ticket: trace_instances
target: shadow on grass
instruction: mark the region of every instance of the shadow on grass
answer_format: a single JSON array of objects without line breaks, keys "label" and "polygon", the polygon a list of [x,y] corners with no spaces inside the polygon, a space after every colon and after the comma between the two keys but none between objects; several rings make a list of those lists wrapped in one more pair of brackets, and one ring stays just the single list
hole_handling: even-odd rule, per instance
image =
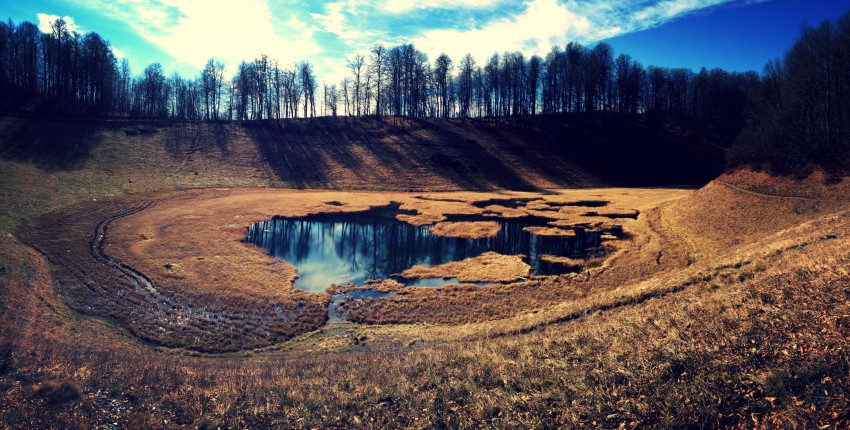
[{"label": "shadow on grass", "polygon": [[535,139],[559,158],[568,158],[578,166],[613,186],[675,186],[686,185],[701,186],[716,178],[724,170],[726,150],[722,145],[713,144],[698,136],[682,136],[659,129],[645,126],[633,118],[600,114],[569,114],[544,117],[538,123]]},{"label": "shadow on grass", "polygon": [[407,119],[383,122],[372,118],[318,118],[310,120],[299,120],[282,122],[245,123],[244,128],[274,172],[282,181],[292,183],[299,187],[320,187],[332,185],[337,173],[331,169],[341,169],[370,182],[381,181],[375,169],[392,172],[417,172],[420,180],[422,175],[444,179],[460,188],[481,190],[500,189],[537,190],[535,186],[517,173],[512,163],[493,150],[480,144],[476,137],[477,128],[469,125],[460,126],[437,124],[427,120]]},{"label": "shadow on grass", "polygon": [[98,145],[100,141],[98,134],[104,124],[97,120],[61,118],[48,121],[39,121],[19,120],[8,117],[0,122],[0,157],[9,160],[31,163],[45,171],[75,170],[81,167],[90,156],[92,149]]},{"label": "shadow on grass", "polygon": [[621,116],[576,114],[540,117],[522,124],[480,120],[388,118],[383,121],[376,118],[324,118],[244,123],[244,128],[280,180],[302,187],[333,187],[337,175],[361,178],[364,182],[381,183],[381,175],[411,174],[411,190],[429,181],[449,182],[459,189],[478,190],[504,189],[541,191],[535,184],[548,183],[555,187],[567,188],[592,184],[615,186],[658,186],[703,185],[722,173],[725,156],[724,147],[709,144],[696,137],[688,137],[648,127],[633,119]]},{"label": "shadow on grass", "polygon": [[[216,150],[225,158],[230,155],[230,148],[232,140],[232,129],[223,121],[212,122],[190,121],[173,121],[167,123],[168,127],[161,130],[166,133],[164,140],[166,150],[173,158],[182,158],[198,152],[205,153]],[[160,130],[149,126],[138,130],[143,132],[154,133]],[[155,123],[154,126],[163,127],[164,123],[160,124]]]}]

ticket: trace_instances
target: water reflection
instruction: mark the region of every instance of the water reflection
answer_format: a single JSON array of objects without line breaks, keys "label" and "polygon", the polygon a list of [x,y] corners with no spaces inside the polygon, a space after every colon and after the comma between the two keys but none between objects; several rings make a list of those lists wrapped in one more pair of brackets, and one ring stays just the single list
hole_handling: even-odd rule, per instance
[{"label": "water reflection", "polygon": [[[376,213],[364,212],[352,214],[339,214],[294,218],[275,217],[271,220],[255,223],[249,227],[246,242],[268,249],[270,255],[286,260],[297,267],[299,276],[294,287],[309,291],[322,292],[332,283],[363,283],[369,279],[387,278],[416,265],[437,265],[476,256],[488,251],[509,255],[524,254],[536,275],[563,273],[566,269],[562,266],[542,263],[538,257],[547,254],[585,259],[590,254],[599,252],[600,233],[587,233],[577,228],[575,237],[539,237],[523,231],[524,227],[546,223],[540,219],[505,220],[502,224],[502,229],[495,237],[479,239],[446,238],[431,234],[428,226],[416,227]],[[418,282],[422,285],[443,285],[438,282]]]}]

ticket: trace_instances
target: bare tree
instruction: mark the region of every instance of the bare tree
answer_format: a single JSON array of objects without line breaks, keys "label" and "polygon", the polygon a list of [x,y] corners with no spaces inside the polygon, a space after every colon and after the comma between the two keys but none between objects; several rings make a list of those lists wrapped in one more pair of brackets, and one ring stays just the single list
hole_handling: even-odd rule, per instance
[{"label": "bare tree", "polygon": [[537,112],[539,84],[540,79],[542,60],[540,57],[535,55],[531,57],[528,64],[527,83],[527,102],[528,106],[526,109],[533,116],[535,116]]},{"label": "bare tree", "polygon": [[371,51],[371,60],[370,69],[371,73],[374,77],[374,81],[376,86],[375,95],[375,114],[381,116],[383,113],[381,102],[382,98],[382,86],[385,70],[385,60],[386,48],[381,44],[376,44]]},{"label": "bare tree", "polygon": [[475,62],[471,54],[468,54],[460,61],[459,81],[460,117],[464,118],[468,117],[472,98],[473,80],[473,73],[475,66]]},{"label": "bare tree", "polygon": [[332,116],[337,118],[337,112],[339,101],[339,92],[336,85],[324,85],[324,99],[326,110],[330,110]]},{"label": "bare tree", "polygon": [[299,74],[301,86],[303,90],[305,99],[304,106],[304,114],[305,118],[309,116],[311,117],[315,117],[315,95],[316,81],[313,73],[311,64],[305,61],[299,64]]},{"label": "bare tree", "polygon": [[361,98],[362,73],[365,62],[365,57],[361,55],[355,55],[353,60],[348,61],[348,67],[351,71],[353,76],[353,91],[355,110],[356,117],[361,115],[361,104],[362,96]]},{"label": "bare tree", "polygon": [[349,78],[345,77],[341,84],[341,92],[343,97],[344,107],[344,114],[346,117],[351,116],[350,103],[349,89],[351,82]]},{"label": "bare tree", "polygon": [[438,105],[439,109],[438,115],[444,118],[447,118],[449,114],[449,108],[448,104],[449,98],[449,82],[452,65],[451,59],[445,54],[441,54],[435,61],[434,70],[434,77],[437,88],[439,101]]}]

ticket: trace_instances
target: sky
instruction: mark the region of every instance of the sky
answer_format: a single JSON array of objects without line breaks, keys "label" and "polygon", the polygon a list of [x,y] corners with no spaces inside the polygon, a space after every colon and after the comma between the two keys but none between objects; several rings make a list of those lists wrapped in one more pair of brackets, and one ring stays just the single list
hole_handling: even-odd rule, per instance
[{"label": "sky", "polygon": [[285,0],[0,0],[0,19],[27,20],[46,28],[49,22],[63,16],[79,33],[94,31],[110,41],[117,57],[127,58],[136,75],[152,62],[160,62],[168,74],[175,70],[186,77],[195,76],[211,56],[225,64],[227,74],[232,74],[241,60],[251,60],[264,53],[286,68],[305,59],[312,63],[319,79],[329,84],[339,82],[346,74],[346,60],[367,52],[376,42],[390,46],[411,42],[432,60],[446,52],[456,63],[468,52],[482,65],[494,52],[520,51],[525,54],[545,56],[554,46],[562,48],[571,40],[590,46],[603,41],[612,45],[617,53],[626,53],[647,66],[684,67],[694,69],[717,67],[732,71],[761,70],[768,60],[780,56],[790,47],[804,24],[817,25],[826,19],[836,20],[850,8],[850,0],[379,0],[337,0],[331,1]]}]

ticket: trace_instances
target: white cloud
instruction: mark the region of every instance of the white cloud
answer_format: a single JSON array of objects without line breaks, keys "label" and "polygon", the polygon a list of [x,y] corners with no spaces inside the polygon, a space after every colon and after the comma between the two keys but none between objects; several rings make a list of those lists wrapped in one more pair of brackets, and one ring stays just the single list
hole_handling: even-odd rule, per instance
[{"label": "white cloud", "polygon": [[622,34],[651,28],[693,11],[720,4],[727,3],[732,0],[663,0],[654,2],[625,0],[530,0],[525,2],[523,11],[518,15],[494,20],[476,28],[468,29],[437,29],[427,30],[412,38],[414,43],[433,58],[443,52],[457,61],[469,52],[480,63],[495,52],[520,51],[528,55],[544,55],[554,46],[562,47],[571,41],[588,44]]},{"label": "white cloud", "polygon": [[96,0],[111,17],[125,22],[145,39],[154,44],[177,60],[200,70],[211,56],[227,64],[228,72],[232,73],[239,62],[256,58],[263,54],[284,64],[310,58],[322,51],[312,37],[313,28],[293,15],[274,15],[266,0],[244,0],[237,2],[210,2],[206,0]]},{"label": "white cloud", "polygon": [[324,14],[311,14],[312,19],[321,26],[322,30],[326,31],[335,35],[340,39],[347,42],[362,43],[366,42],[376,37],[376,33],[364,28],[358,28],[350,22],[347,15],[359,15],[358,10],[364,5],[354,0],[347,0],[328,3],[324,5]]},{"label": "white cloud", "polygon": [[398,14],[410,12],[419,9],[448,9],[471,8],[485,8],[494,6],[502,2],[502,0],[387,0],[384,5],[384,10],[390,13]]},{"label": "white cloud", "polygon": [[345,77],[350,77],[350,73],[347,67],[344,59],[324,57],[314,63],[315,68],[322,71],[322,73],[318,74],[318,78],[324,83],[329,85],[334,84],[339,85]]},{"label": "white cloud", "polygon": [[554,44],[560,44],[566,36],[585,36],[593,30],[592,23],[584,16],[578,14],[561,5],[555,0],[534,0],[527,3],[525,11],[518,16],[496,20],[476,29],[466,30],[444,29],[426,31],[414,39],[414,44],[434,58],[444,52],[457,61],[469,52],[480,62],[496,52],[519,51],[530,53],[542,53],[548,51]]},{"label": "white cloud", "polygon": [[345,24],[346,19],[342,9],[346,6],[346,3],[342,1],[339,2],[333,2],[325,5],[325,14],[312,14],[311,16],[318,22],[322,24],[327,31],[339,35],[346,33],[347,27]]},{"label": "white cloud", "polygon": [[[591,0],[568,0],[564,5],[572,10],[576,10],[587,16],[597,30],[591,36],[599,38],[610,37],[619,34],[643,30],[655,27],[683,15],[702,9],[730,2],[733,0],[662,0],[638,2],[627,0],[608,0],[600,2]],[[747,0],[751,2],[762,2],[768,0]]]},{"label": "white cloud", "polygon": [[219,3],[212,8],[207,0],[193,0],[187,1],[163,0],[180,11],[176,24],[166,29],[163,35],[152,35],[149,39],[173,56],[200,69],[210,56],[214,56],[230,64],[235,64],[244,59],[249,60],[264,54],[285,62],[294,61],[314,55],[319,52],[319,48],[312,40],[312,29],[294,16],[278,19],[274,17],[266,2],[259,0],[245,0],[238,2]]},{"label": "white cloud", "polygon": [[[38,27],[41,32],[51,34],[53,30],[51,26],[55,22],[60,18],[58,15],[42,13],[38,13],[37,15],[39,22]],[[64,20],[66,25],[69,32],[80,31],[78,26],[72,17],[66,15],[66,16],[61,17]]]},{"label": "white cloud", "polygon": [[125,53],[121,50],[114,46],[112,46],[110,47],[112,51],[114,56],[118,59],[124,59],[125,57]]},{"label": "white cloud", "polygon": [[[527,55],[545,55],[554,46],[563,47],[569,40],[589,44],[613,36],[654,27],[694,11],[724,3],[747,4],[768,0],[568,0],[526,0],[518,4],[507,0],[332,0],[322,4],[308,3],[297,0],[243,0],[236,2],[201,0],[67,0],[125,23],[144,39],[160,48],[180,63],[180,70],[201,69],[209,57],[214,57],[227,65],[227,74],[233,74],[239,62],[266,54],[285,68],[303,59],[312,62],[319,78],[334,84],[347,75],[344,58],[351,58],[357,53],[367,54],[370,47],[379,42],[389,46],[401,43],[413,43],[432,60],[445,51],[456,62],[470,52],[480,64],[495,52],[520,51]],[[58,17],[40,13],[39,18],[42,24]],[[162,57],[161,62],[166,65],[170,59]],[[116,49],[116,57],[124,54]]]}]

